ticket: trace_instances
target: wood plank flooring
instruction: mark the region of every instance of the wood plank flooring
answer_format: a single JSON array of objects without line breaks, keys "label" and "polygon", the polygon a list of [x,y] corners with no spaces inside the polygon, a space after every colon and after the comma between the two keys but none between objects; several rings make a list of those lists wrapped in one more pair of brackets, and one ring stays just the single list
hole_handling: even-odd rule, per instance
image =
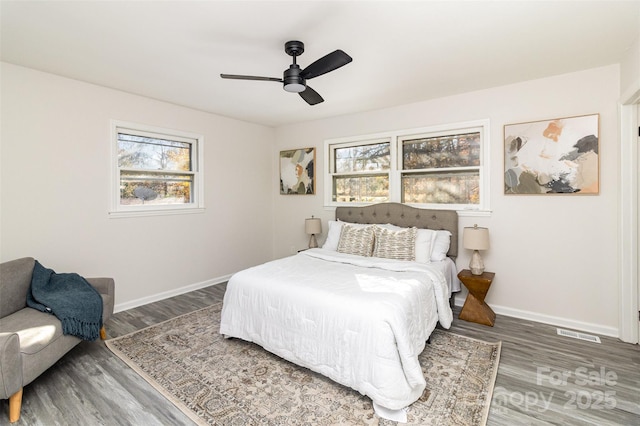
[{"label": "wood plank flooring", "polygon": [[[602,336],[600,344],[558,336],[555,327],[498,315],[494,328],[458,320],[459,308],[454,313],[455,321],[450,331],[470,337],[488,341],[502,341],[501,358],[488,425],[640,425],[640,347]],[[24,389],[21,419],[14,425],[193,425],[192,421],[116,357],[100,342],[82,342],[45,373]],[[220,284],[116,314],[105,324],[109,337],[117,337],[221,301],[224,295],[225,285]],[[8,424],[8,401],[0,402],[0,425]]]}]

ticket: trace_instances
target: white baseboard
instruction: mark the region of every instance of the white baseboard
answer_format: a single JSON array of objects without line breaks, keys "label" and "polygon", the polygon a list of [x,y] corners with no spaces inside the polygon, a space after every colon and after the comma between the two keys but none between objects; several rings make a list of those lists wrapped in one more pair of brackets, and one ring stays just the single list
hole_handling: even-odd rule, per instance
[{"label": "white baseboard", "polygon": [[[584,331],[596,334],[618,338],[619,336],[619,329],[615,327],[602,326],[598,324],[590,323],[554,316],[496,305],[491,305],[492,310],[497,314],[518,318],[571,329],[580,331]],[[458,295],[455,299],[455,306],[461,306],[464,304],[465,298]]]},{"label": "white baseboard", "polygon": [[186,293],[213,285],[220,284],[228,281],[232,274],[216,278],[175,289],[150,296],[138,299],[128,302],[114,305],[114,313],[134,308],[151,303]]}]

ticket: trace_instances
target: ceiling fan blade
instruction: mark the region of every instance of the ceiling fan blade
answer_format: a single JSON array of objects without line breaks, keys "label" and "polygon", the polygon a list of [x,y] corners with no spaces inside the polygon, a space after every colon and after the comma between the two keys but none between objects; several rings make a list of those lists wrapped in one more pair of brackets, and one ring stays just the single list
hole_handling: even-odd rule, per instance
[{"label": "ceiling fan blade", "polygon": [[327,73],[343,66],[351,62],[352,58],[343,51],[338,49],[338,50],[328,54],[312,63],[303,70],[300,75],[307,80]]},{"label": "ceiling fan blade", "polygon": [[310,105],[315,105],[324,101],[324,99],[314,90],[308,86],[307,86],[305,90],[301,92],[299,92],[299,95]]},{"label": "ceiling fan blade", "polygon": [[283,82],[282,78],[265,77],[257,76],[239,75],[227,74],[220,74],[221,78],[228,79],[248,80],[267,81]]}]

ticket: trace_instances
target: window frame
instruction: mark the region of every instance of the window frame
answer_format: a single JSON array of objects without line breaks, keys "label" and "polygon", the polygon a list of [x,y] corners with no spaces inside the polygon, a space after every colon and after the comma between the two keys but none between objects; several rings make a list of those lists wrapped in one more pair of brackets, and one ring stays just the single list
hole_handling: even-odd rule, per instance
[{"label": "window frame", "polygon": [[386,176],[389,182],[389,186],[391,189],[391,184],[393,165],[393,156],[391,152],[394,148],[392,139],[388,137],[378,138],[374,137],[365,140],[349,141],[339,144],[338,148],[347,148],[359,146],[363,146],[384,144],[388,143],[390,152],[389,156],[389,168],[381,170],[365,170],[346,172],[332,172],[335,168],[335,159],[334,150],[331,150],[328,163],[329,163],[329,174],[331,175],[328,180],[330,188],[329,193],[331,202],[337,205],[360,205],[371,204],[369,203],[348,203],[333,201],[333,181],[334,177],[361,177]]},{"label": "window frame", "polygon": [[410,203],[405,204],[420,208],[448,210],[457,210],[461,216],[467,215],[476,216],[487,215],[490,211],[490,123],[489,119],[476,120],[432,126],[341,138],[329,139],[324,141],[324,150],[328,158],[324,172],[324,205],[328,208],[333,208],[339,206],[359,206],[366,205],[371,203],[333,201],[333,177],[342,173],[333,173],[335,163],[334,150],[342,147],[365,145],[386,140],[390,141],[389,202],[395,202],[402,203],[402,173],[412,174],[418,172],[411,170],[403,171],[402,147],[403,141],[412,139],[437,137],[467,133],[480,133],[480,166],[464,167],[468,169],[477,169],[479,173],[480,201],[478,205],[456,204]]},{"label": "window frame", "polygon": [[[204,185],[203,162],[204,136],[199,134],[118,120],[111,120],[110,153],[111,168],[110,191],[110,202],[109,217],[115,218],[122,217],[201,213],[204,212]],[[171,171],[164,174],[185,174],[194,176],[191,193],[192,202],[181,204],[171,204],[121,205],[120,200],[120,191],[121,171],[129,171],[133,170],[146,171],[142,169],[120,168],[118,162],[118,133],[126,133],[146,137],[158,137],[179,142],[191,143],[191,158],[192,170],[187,172]]]}]

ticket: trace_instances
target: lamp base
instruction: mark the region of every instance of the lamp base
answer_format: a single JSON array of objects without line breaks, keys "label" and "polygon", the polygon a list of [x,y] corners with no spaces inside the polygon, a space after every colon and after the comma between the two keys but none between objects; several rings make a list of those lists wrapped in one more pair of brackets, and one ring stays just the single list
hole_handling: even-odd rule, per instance
[{"label": "lamp base", "polygon": [[474,250],[471,259],[469,266],[470,271],[474,275],[482,275],[484,271],[484,264],[481,256],[478,250]]},{"label": "lamp base", "polygon": [[308,248],[317,248],[318,246],[315,234],[311,234],[311,235]]}]

